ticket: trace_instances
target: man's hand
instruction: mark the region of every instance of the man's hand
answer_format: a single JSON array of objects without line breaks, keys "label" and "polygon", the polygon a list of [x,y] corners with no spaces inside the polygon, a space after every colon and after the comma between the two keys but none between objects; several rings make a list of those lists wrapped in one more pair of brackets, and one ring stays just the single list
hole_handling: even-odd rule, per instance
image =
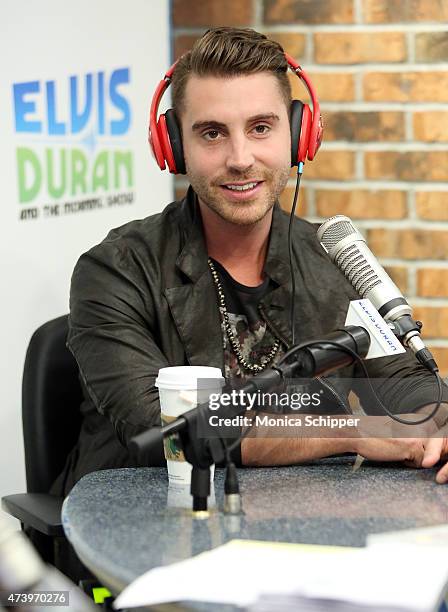
[{"label": "man's hand", "polygon": [[[402,461],[407,465],[411,467],[421,468],[428,468],[433,467],[438,461],[448,458],[448,437],[432,437],[430,438],[362,438],[357,441],[355,447],[356,452],[367,459],[378,461]],[[448,482],[448,462],[437,472],[436,479],[436,483],[443,484]]]},{"label": "man's hand", "polygon": [[[448,418],[448,408],[447,404],[442,404],[436,418],[432,418],[421,425],[405,425],[397,422],[388,417],[363,417],[362,426],[359,431],[365,436],[357,441],[357,452],[365,458],[378,461],[403,461],[407,466],[427,468],[432,467],[439,461],[448,458],[448,428],[445,424]],[[414,413],[399,415],[403,420],[410,422],[421,419],[422,415],[432,413],[434,405],[429,405],[421,408],[418,412],[418,416]],[[448,482],[448,463],[437,472],[436,481],[440,484]]]},{"label": "man's hand", "polygon": [[[426,468],[433,467],[439,461],[448,458],[448,437],[448,429],[446,424],[448,420],[448,405],[442,402],[435,416],[428,423],[435,423],[437,430],[433,437],[429,437],[424,443],[425,449],[421,467]],[[436,481],[440,484],[448,483],[448,464],[446,464],[437,472]],[[431,404],[420,408],[417,412],[419,415],[432,413],[436,404]]]},{"label": "man's hand", "polygon": [[403,461],[408,465],[414,467],[422,467],[425,454],[425,439],[419,438],[361,438],[355,441],[355,451],[364,458],[376,461]]},{"label": "man's hand", "polygon": [[[425,444],[425,450],[421,466],[425,468],[433,467],[438,461],[448,457],[448,438],[444,437],[435,437],[427,440]],[[440,485],[448,482],[448,463],[445,464],[437,473],[436,480]]]}]

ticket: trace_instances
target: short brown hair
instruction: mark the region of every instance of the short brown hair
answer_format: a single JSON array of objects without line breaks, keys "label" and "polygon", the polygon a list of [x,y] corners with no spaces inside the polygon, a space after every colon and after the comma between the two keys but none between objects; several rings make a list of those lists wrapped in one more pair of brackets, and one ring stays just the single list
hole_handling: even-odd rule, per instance
[{"label": "short brown hair", "polygon": [[290,82],[287,76],[288,66],[283,49],[279,43],[269,39],[264,35],[252,29],[244,29],[229,27],[221,27],[208,30],[201,38],[197,40],[191,50],[180,58],[175,68],[172,79],[172,104],[174,110],[179,117],[183,107],[185,88],[190,75],[231,77],[245,74],[252,74],[265,71],[272,72],[277,78],[288,112],[292,99]]}]

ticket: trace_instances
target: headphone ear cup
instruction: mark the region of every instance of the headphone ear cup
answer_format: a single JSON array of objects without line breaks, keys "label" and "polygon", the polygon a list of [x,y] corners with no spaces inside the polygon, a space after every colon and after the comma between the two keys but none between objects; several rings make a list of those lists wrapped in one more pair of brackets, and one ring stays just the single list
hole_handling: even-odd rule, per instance
[{"label": "headphone ear cup", "polygon": [[300,136],[298,150],[298,162],[301,162],[305,163],[306,159],[313,159],[309,156],[310,146],[310,140],[312,120],[312,113],[309,104],[303,104]]},{"label": "headphone ear cup", "polygon": [[291,144],[291,166],[297,166],[299,161],[299,146],[301,135],[302,119],[304,104],[298,100],[293,100],[291,104],[290,115]]},{"label": "headphone ear cup", "polygon": [[176,169],[176,173],[182,174],[186,174],[185,162],[184,157],[181,132],[177,117],[173,109],[169,109],[165,113],[166,128],[168,133],[171,149],[175,164]]},{"label": "headphone ear cup", "polygon": [[158,165],[161,170],[164,170],[166,166],[159,135],[159,126],[157,122],[151,118],[150,122],[150,126],[148,134],[148,140],[152,154]]}]

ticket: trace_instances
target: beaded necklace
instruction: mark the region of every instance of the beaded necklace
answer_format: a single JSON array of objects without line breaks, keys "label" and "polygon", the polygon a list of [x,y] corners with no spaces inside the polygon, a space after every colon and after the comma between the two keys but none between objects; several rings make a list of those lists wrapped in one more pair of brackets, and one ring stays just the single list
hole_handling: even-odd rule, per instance
[{"label": "beaded necklace", "polygon": [[229,316],[226,304],[224,291],[214,264],[209,257],[208,263],[217,292],[219,304],[222,313],[224,325],[228,338],[229,342],[236,357],[240,365],[254,374],[260,373],[271,363],[278,351],[281,343],[279,339],[276,339],[269,352],[266,356],[262,358],[260,364],[254,364],[249,362],[243,355],[241,347],[237,337],[231,327]]}]

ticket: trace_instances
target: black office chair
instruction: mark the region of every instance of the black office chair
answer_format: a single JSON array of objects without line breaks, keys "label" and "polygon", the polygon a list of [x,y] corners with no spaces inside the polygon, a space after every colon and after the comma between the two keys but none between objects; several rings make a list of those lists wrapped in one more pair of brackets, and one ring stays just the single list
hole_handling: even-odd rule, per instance
[{"label": "black office chair", "polygon": [[75,360],[65,345],[68,329],[68,315],[50,321],[39,327],[30,340],[25,360],[22,387],[22,413],[27,489],[27,493],[11,495],[2,498],[2,509],[19,520],[43,559],[61,568],[58,562],[62,549],[68,546],[61,524],[61,510],[63,499],[49,494],[50,487],[57,476],[62,470],[69,453],[78,439],[81,423],[80,405],[82,400],[82,392],[78,377],[78,368]]}]

